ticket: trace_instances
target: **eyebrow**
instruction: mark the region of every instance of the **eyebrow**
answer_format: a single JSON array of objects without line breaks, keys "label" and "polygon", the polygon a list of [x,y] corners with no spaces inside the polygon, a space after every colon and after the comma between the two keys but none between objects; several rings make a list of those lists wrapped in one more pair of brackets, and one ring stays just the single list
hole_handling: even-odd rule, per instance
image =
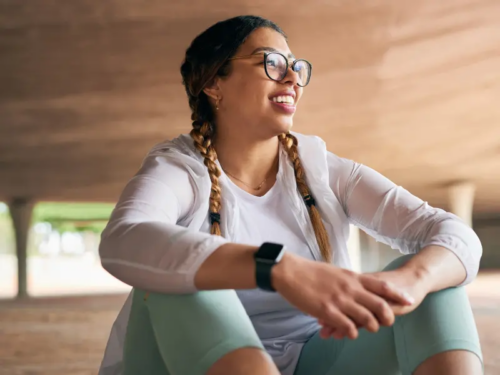
[{"label": "eyebrow", "polygon": [[[272,47],[258,47],[250,54],[253,55],[263,51],[268,52],[272,52],[284,54],[282,52]],[[287,57],[290,59],[295,60],[295,56],[291,53],[289,53]]]}]

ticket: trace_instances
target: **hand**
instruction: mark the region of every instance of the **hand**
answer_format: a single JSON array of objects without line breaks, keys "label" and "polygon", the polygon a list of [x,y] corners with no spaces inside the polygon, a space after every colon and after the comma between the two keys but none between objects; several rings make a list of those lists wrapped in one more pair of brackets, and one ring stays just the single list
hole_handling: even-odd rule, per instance
[{"label": "hand", "polygon": [[383,280],[396,286],[400,290],[406,293],[413,298],[414,302],[411,306],[401,304],[396,301],[387,300],[389,303],[395,315],[404,315],[409,313],[416,309],[431,290],[431,289],[425,279],[421,278],[410,268],[400,268],[395,270],[369,274],[378,279]]},{"label": "hand", "polygon": [[287,300],[299,309],[323,322],[340,334],[355,339],[358,335],[358,328],[364,327],[371,332],[377,332],[380,325],[388,326],[394,324],[394,314],[387,301],[393,301],[401,305],[407,305],[411,303],[401,291],[381,278],[370,275],[362,275],[324,263],[313,261],[287,253],[279,264],[273,267],[272,280],[274,288]]},{"label": "hand", "polygon": [[[388,302],[395,316],[396,315],[405,315],[416,309],[430,291],[430,286],[410,268],[401,268],[396,270],[366,274],[365,275],[373,277],[379,280],[382,280],[396,287],[400,290],[407,294],[409,298],[413,299],[414,303],[410,305],[406,304],[402,304],[395,300],[387,299]],[[339,339],[345,337],[338,330],[330,326],[324,321],[318,321],[323,327],[320,332],[321,337],[326,338],[332,336]]]}]

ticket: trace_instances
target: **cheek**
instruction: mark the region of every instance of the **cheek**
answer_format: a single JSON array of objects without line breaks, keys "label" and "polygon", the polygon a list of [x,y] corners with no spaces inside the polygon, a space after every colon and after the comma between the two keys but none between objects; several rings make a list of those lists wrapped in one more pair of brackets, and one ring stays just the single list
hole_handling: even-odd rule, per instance
[{"label": "cheek", "polygon": [[234,71],[231,77],[226,83],[225,91],[224,95],[227,99],[226,104],[234,114],[240,113],[246,116],[258,116],[259,113],[263,114],[269,110],[270,106],[269,99],[269,95],[277,89],[276,83],[268,79],[264,72],[256,67],[249,67],[249,69],[238,71]]},{"label": "cheek", "polygon": [[252,67],[245,76],[239,77],[237,90],[244,96],[248,105],[261,105],[267,101],[270,94],[275,88],[274,82],[270,81],[265,74],[265,73],[256,67]]},{"label": "cheek", "polygon": [[297,94],[296,99],[296,105],[299,102],[302,97],[303,93],[303,89],[301,87],[298,91],[297,89],[296,96]]},{"label": "cheek", "polygon": [[246,80],[234,91],[235,95],[231,96],[231,102],[238,107],[240,111],[247,112],[256,113],[264,111],[268,105],[269,100],[268,98],[273,89],[268,87],[267,83],[257,79],[253,81]]}]

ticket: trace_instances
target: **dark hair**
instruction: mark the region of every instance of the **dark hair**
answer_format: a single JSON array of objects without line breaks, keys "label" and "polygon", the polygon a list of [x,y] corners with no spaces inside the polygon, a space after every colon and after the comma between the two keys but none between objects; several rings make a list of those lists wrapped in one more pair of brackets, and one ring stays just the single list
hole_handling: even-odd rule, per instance
[{"label": "dark hair", "polygon": [[[181,73],[192,113],[191,119],[193,128],[190,134],[194,141],[195,146],[200,152],[204,158],[204,164],[207,166],[212,184],[210,198],[210,217],[212,226],[211,233],[217,235],[221,235],[220,225],[221,191],[218,180],[221,174],[216,163],[217,156],[212,141],[216,128],[214,112],[206,94],[202,91],[216,77],[224,77],[229,75],[231,66],[229,59],[234,56],[238,49],[257,28],[269,28],[278,32],[286,38],[286,34],[272,21],[256,16],[238,16],[215,24],[196,37],[186,51],[185,59],[181,67]],[[298,189],[308,204],[311,219],[319,246],[324,259],[328,261],[332,258],[327,234],[318,211],[313,203],[305,178],[305,173],[300,162],[297,149],[297,139],[292,135],[288,133],[279,136],[280,141],[287,152],[294,166]]]}]

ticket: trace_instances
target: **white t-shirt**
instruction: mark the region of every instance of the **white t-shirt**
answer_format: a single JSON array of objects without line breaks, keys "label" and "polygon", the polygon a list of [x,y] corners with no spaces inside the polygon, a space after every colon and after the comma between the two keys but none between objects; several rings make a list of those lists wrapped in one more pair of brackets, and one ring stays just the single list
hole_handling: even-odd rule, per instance
[{"label": "white t-shirt", "polygon": [[[253,290],[236,290],[238,296],[251,320],[256,331],[268,352],[272,357],[282,374],[292,375],[296,366],[303,345],[318,331],[319,327],[316,319],[306,315],[294,307],[279,294],[255,289]],[[235,242],[258,246],[265,242],[272,242],[285,245],[288,252],[313,260],[313,255],[303,235],[296,217],[282,188],[282,182],[279,178],[273,187],[262,197],[255,196],[245,191],[230,181],[227,175],[220,176],[228,180],[227,186],[232,192],[236,199],[236,203],[239,207],[239,230],[236,235]]]}]

